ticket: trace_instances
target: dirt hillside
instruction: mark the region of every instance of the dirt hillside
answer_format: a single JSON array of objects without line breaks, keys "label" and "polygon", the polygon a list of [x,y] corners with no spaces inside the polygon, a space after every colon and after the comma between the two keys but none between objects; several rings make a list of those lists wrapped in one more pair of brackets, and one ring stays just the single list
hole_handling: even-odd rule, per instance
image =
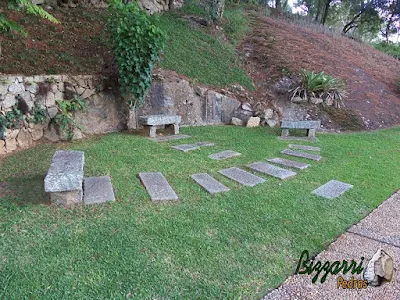
[{"label": "dirt hillside", "polygon": [[309,29],[297,26],[273,17],[265,17],[252,13],[252,30],[241,44],[240,49],[247,61],[247,67],[256,84],[257,90],[254,95],[261,101],[271,101],[272,87],[283,75],[297,73],[302,69],[308,69],[318,72],[323,71],[345,81],[347,85],[348,97],[346,101],[346,107],[352,110],[364,124],[364,128],[372,129],[400,124],[400,95],[396,89],[396,81],[400,76],[400,61],[388,56],[369,46],[345,37],[328,35],[314,32]]}]

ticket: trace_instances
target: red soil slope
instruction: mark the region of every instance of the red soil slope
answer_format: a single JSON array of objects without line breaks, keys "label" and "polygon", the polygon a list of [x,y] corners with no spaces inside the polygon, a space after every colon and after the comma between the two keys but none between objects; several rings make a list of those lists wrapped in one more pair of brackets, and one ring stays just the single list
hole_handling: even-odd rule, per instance
[{"label": "red soil slope", "polygon": [[396,81],[400,76],[400,61],[386,55],[369,46],[344,37],[327,35],[319,33],[273,18],[253,15],[252,30],[239,47],[248,59],[248,68],[256,84],[257,88],[255,95],[257,99],[267,101],[271,98],[271,87],[286,71],[298,72],[302,69],[309,69],[318,72],[323,71],[347,82],[348,99],[345,106],[351,109],[364,120],[365,127],[370,129],[400,124],[400,95],[396,89]]}]

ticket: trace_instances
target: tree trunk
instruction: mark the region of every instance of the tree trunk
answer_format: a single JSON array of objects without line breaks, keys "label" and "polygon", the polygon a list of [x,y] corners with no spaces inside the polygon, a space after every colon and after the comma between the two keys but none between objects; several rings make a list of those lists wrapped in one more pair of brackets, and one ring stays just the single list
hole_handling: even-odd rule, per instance
[{"label": "tree trunk", "polygon": [[361,10],[356,16],[354,16],[352,20],[345,25],[342,31],[343,34],[345,34],[351,29],[357,26],[356,23],[357,19],[364,13],[366,9]]},{"label": "tree trunk", "polygon": [[275,0],[275,8],[279,10],[281,10],[282,6],[281,0]]},{"label": "tree trunk", "polygon": [[319,20],[320,13],[321,7],[321,1],[323,0],[319,0],[318,2],[317,0],[317,10],[316,15],[314,20],[318,22]]},{"label": "tree trunk", "polygon": [[325,24],[326,22],[326,21],[328,14],[330,6],[330,4],[332,0],[325,0],[325,6],[323,15],[322,20],[322,22],[320,23]]},{"label": "tree trunk", "polygon": [[222,18],[224,11],[225,4],[225,0],[212,0],[212,17],[214,21],[219,19]]}]

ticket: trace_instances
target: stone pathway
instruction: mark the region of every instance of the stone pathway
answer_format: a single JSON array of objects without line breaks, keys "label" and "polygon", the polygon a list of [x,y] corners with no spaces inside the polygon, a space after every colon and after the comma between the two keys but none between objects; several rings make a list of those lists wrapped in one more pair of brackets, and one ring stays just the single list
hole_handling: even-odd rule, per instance
[{"label": "stone pathway", "polygon": [[215,160],[221,160],[237,156],[241,155],[240,153],[230,150],[226,150],[221,152],[209,155],[208,157]]},{"label": "stone pathway", "polygon": [[84,204],[93,204],[104,203],[110,201],[115,201],[115,198],[111,182],[111,178],[108,176],[102,176],[98,177],[88,177],[84,179],[83,188],[84,186]]},{"label": "stone pathway", "polygon": [[178,196],[169,184],[161,172],[150,172],[148,173],[139,173],[139,177],[142,183],[145,187],[152,201],[161,201],[178,200]]},{"label": "stone pathway", "polygon": [[214,143],[204,142],[198,142],[194,144],[184,144],[173,146],[171,146],[171,148],[185,152],[187,152],[193,150],[199,149],[201,147],[205,147],[212,146],[216,145]]},{"label": "stone pathway", "polygon": [[288,149],[285,149],[281,151],[282,154],[286,154],[286,155],[298,157],[305,158],[317,161],[321,160],[322,157],[320,155],[312,154],[300,151],[296,151]]},{"label": "stone pathway", "polygon": [[[398,220],[400,213],[400,192],[397,192],[361,221],[349,229],[335,241],[324,251],[317,255],[315,261],[319,260],[324,262],[328,260],[331,262],[346,260],[350,262],[353,259],[360,263],[361,257],[365,257],[363,267],[365,268],[376,251],[381,248],[393,258],[395,270],[393,280],[378,287],[369,286],[365,289],[349,289],[337,288],[338,277],[342,274],[334,275],[329,274],[326,281],[321,284],[319,279],[315,285],[311,282],[313,275],[292,275],[279,287],[269,292],[263,299],[267,300],[312,299],[325,299],[329,300],[344,299],[400,299],[400,276],[398,269],[400,258],[400,223]],[[342,276],[348,281],[353,275],[355,279],[361,279],[361,275],[356,274],[352,275],[350,272]]]},{"label": "stone pathway", "polygon": [[173,135],[161,136],[153,138],[148,138],[151,140],[157,142],[165,142],[169,141],[182,139],[186,138],[190,138],[190,136],[186,135],[182,135],[176,134],[178,135]]},{"label": "stone pathway", "polygon": [[321,150],[320,147],[317,147],[305,145],[289,144],[288,147],[289,148],[303,150],[315,151],[319,151]]},{"label": "stone pathway", "polygon": [[336,180],[332,180],[312,191],[313,192],[311,193],[324,198],[331,199],[338,197],[353,187],[351,184],[344,183]]},{"label": "stone pathway", "polygon": [[235,167],[231,167],[231,168],[224,169],[219,171],[221,174],[243,185],[252,187],[258,184],[265,182],[265,180],[264,179],[250,173],[239,168]]},{"label": "stone pathway", "polygon": [[273,162],[274,163],[283,165],[289,167],[299,169],[301,170],[309,167],[311,165],[300,162],[291,160],[289,160],[281,158],[274,158],[272,159],[268,159],[269,162]]},{"label": "stone pathway", "polygon": [[257,162],[247,165],[247,167],[251,169],[280,179],[285,179],[293,176],[297,174],[296,173],[292,171],[285,169],[269,164],[262,162]]},{"label": "stone pathway", "polygon": [[198,173],[200,174],[195,174],[191,175],[191,178],[206,190],[211,194],[215,194],[216,193],[229,191],[230,189],[212,177],[206,173]]}]

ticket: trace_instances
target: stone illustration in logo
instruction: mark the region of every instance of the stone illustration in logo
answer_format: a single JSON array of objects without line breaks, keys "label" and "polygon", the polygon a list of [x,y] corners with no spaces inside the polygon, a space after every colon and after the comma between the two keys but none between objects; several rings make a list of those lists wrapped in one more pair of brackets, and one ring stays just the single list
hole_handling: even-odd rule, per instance
[{"label": "stone illustration in logo", "polygon": [[363,278],[368,281],[368,285],[375,286],[380,286],[383,282],[387,281],[388,282],[392,280],[393,274],[393,260],[391,256],[386,253],[382,248],[377,251],[369,262],[363,274]]}]

